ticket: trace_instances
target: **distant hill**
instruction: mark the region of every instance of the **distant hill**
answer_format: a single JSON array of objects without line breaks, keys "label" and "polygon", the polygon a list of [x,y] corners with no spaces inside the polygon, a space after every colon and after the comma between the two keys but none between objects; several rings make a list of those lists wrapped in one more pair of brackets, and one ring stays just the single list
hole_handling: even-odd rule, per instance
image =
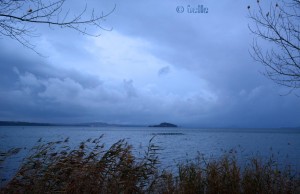
[{"label": "distant hill", "polygon": [[148,127],[167,127],[165,128],[172,127],[176,127],[174,128],[179,127],[177,125],[169,123],[163,122],[163,123],[158,124],[160,125],[151,125]]},{"label": "distant hill", "polygon": [[0,126],[53,126],[53,124],[47,123],[37,123],[29,122],[13,121],[0,121]]},{"label": "distant hill", "polygon": [[65,123],[67,124],[61,123],[40,123],[30,122],[12,121],[0,121],[0,126],[65,126],[82,127],[140,127],[142,126],[132,125],[125,125],[115,124],[111,124],[100,122],[81,123]]}]

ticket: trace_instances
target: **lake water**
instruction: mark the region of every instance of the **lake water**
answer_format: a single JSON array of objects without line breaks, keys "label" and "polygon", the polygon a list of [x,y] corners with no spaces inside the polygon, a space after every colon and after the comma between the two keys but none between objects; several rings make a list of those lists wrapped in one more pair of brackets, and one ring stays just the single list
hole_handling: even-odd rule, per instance
[{"label": "lake water", "polygon": [[161,148],[159,156],[161,163],[163,167],[172,169],[177,163],[187,161],[185,160],[195,158],[199,152],[207,157],[219,157],[225,150],[236,149],[238,152],[238,157],[242,160],[244,160],[258,154],[263,157],[267,157],[273,154],[283,164],[291,164],[299,173],[300,167],[300,130],[294,129],[195,129],[173,128],[158,128],[136,127],[39,127],[21,127],[0,127],[0,152],[6,151],[12,148],[22,148],[19,153],[9,158],[4,162],[0,164],[0,175],[2,185],[14,175],[20,166],[24,158],[28,155],[29,151],[37,142],[41,137],[44,142],[63,140],[69,137],[71,145],[79,145],[79,143],[90,138],[95,138],[104,134],[102,141],[107,147],[121,139],[126,139],[126,141],[133,145],[135,154],[142,153],[148,145],[151,138],[155,136],[153,142]]}]

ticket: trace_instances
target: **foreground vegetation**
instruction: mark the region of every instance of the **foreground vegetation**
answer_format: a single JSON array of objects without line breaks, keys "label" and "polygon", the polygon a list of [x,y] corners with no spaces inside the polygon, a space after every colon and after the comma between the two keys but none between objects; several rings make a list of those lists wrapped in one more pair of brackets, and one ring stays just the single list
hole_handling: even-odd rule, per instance
[{"label": "foreground vegetation", "polygon": [[62,141],[40,144],[33,148],[31,156],[27,158],[18,172],[15,176],[5,187],[0,190],[0,193],[220,193],[224,194],[228,193],[232,194],[239,193],[300,193],[300,183],[299,173],[292,170],[289,166],[283,167],[279,167],[272,157],[267,161],[257,158],[249,159],[243,167],[238,165],[236,156],[232,152],[225,154],[218,159],[208,160],[200,155],[196,160],[177,165],[177,172],[170,172],[160,169],[157,150],[158,152],[159,148],[153,144],[151,139],[148,148],[142,158],[132,154],[132,147],[123,140],[119,141],[106,150],[99,137],[95,139],[89,139],[75,148],[68,147],[68,139]]}]

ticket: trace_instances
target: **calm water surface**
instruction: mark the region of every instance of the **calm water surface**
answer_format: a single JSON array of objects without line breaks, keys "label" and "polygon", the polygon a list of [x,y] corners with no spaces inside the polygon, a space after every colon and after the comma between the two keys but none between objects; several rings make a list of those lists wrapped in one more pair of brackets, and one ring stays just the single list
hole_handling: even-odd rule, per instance
[{"label": "calm water surface", "polygon": [[275,157],[282,163],[292,164],[298,172],[300,169],[300,130],[294,129],[195,129],[173,128],[150,128],[136,127],[132,128],[126,127],[52,127],[0,127],[0,152],[4,152],[12,148],[23,148],[18,154],[11,157],[4,162],[0,164],[0,174],[2,185],[13,176],[20,166],[24,158],[28,155],[29,151],[33,146],[38,144],[37,142],[41,137],[43,142],[63,140],[69,137],[70,139],[69,143],[74,146],[89,138],[94,138],[104,134],[102,141],[107,147],[121,139],[126,139],[129,143],[133,145],[135,154],[143,153],[148,144],[150,139],[155,136],[153,142],[161,148],[159,157],[164,168],[174,168],[177,163],[187,161],[185,160],[195,158],[199,152],[207,157],[217,157],[227,150],[234,149],[238,151],[238,155],[241,160],[244,160],[258,154],[265,157],[275,154]]}]

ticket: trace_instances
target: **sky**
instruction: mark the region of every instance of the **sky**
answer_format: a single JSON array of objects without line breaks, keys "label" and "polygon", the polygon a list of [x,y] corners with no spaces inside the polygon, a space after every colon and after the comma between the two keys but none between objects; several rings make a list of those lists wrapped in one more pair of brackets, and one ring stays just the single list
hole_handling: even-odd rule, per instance
[{"label": "sky", "polygon": [[[164,1],[154,0],[149,1],[119,0],[105,1],[87,0],[88,8],[94,8],[96,13],[107,13],[116,5],[116,10],[103,21],[103,27],[112,30],[108,31],[96,29],[90,29],[95,33],[101,33],[100,37],[85,36],[71,30],[45,26],[33,26],[40,36],[30,38],[30,41],[43,56],[38,55],[11,39],[2,36],[0,40],[0,120],[39,122],[71,123],[88,122],[105,122],[109,123],[145,125],[169,122],[186,127],[238,127],[253,128],[296,127],[300,126],[300,100],[299,93],[277,85],[263,75],[264,67],[253,60],[249,53],[255,36],[250,33],[248,26],[252,24],[248,16],[247,6],[255,7],[256,1],[212,0],[168,0]],[[84,5],[71,3],[74,1],[68,1],[66,5],[71,11],[81,10]],[[209,13],[189,13],[189,8],[196,8],[202,5]],[[266,42],[260,43],[268,47]]]}]

